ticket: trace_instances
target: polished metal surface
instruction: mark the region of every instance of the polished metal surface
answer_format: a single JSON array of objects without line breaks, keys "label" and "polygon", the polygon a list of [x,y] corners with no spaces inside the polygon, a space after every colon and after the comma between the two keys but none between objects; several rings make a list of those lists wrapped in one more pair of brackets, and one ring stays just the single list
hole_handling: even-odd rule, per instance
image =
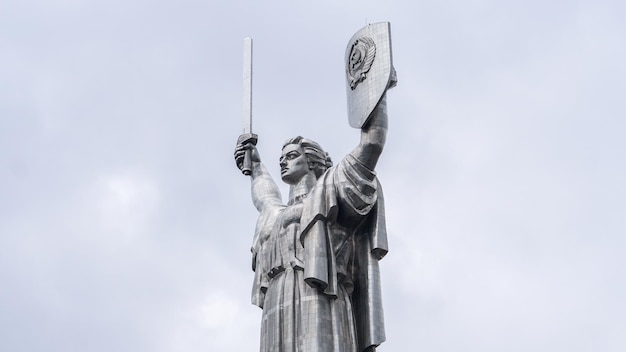
[{"label": "polished metal surface", "polygon": [[381,22],[366,26],[357,32],[350,40],[345,52],[346,74],[346,87],[348,102],[348,119],[351,127],[361,128],[370,116],[386,90],[394,85],[395,74],[392,61],[390,22]]},{"label": "polished metal surface", "polygon": [[247,134],[252,133],[252,38],[244,38],[243,65],[243,95],[242,118],[242,126],[243,134]]},{"label": "polished metal surface", "polygon": [[[243,64],[243,98],[242,121],[242,134],[239,139],[238,143],[248,143],[256,145],[258,136],[252,133],[252,52],[252,38],[245,38],[244,41]],[[244,175],[251,175],[251,164],[250,153],[248,150],[244,156],[242,163],[241,170]]]},{"label": "polished metal surface", "polygon": [[[379,262],[388,252],[383,191],[374,171],[385,144],[387,131],[386,90],[395,84],[391,74],[392,68],[389,60],[388,75],[381,79],[385,84],[378,98],[369,93],[368,98],[375,102],[367,120],[361,123],[360,143],[336,165],[318,143],[300,136],[289,139],[284,143],[279,160],[282,181],[289,185],[289,201],[284,204],[278,187],[262,162],[249,129],[239,138],[235,152],[236,165],[243,170],[246,154],[250,159],[251,198],[259,213],[252,245],[252,268],[254,272],[252,303],[263,309],[261,324],[261,352],[371,352],[385,340],[385,332],[379,266]],[[352,56],[351,91],[360,92],[372,81],[380,81],[380,68],[376,68],[376,60],[390,50],[377,39],[369,40],[360,33],[350,41],[348,51],[362,50]],[[360,99],[349,99],[350,104],[362,103]]]}]

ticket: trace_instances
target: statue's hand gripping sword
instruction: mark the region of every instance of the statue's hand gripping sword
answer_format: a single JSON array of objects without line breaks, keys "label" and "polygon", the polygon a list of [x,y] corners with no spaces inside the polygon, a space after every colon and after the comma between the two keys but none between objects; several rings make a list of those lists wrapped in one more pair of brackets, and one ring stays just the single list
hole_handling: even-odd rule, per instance
[{"label": "statue's hand gripping sword", "polygon": [[[242,125],[243,131],[237,142],[244,145],[250,143],[255,146],[259,137],[256,134],[252,133],[252,38],[245,38],[244,41],[243,68],[243,96]],[[250,175],[252,171],[251,151],[248,149],[245,153],[242,169],[242,173],[245,175]]]}]

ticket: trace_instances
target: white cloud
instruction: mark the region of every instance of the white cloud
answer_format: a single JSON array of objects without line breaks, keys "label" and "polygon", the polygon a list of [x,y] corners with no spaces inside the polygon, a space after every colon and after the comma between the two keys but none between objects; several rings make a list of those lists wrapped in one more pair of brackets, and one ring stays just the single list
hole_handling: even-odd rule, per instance
[{"label": "white cloud", "polygon": [[200,319],[203,325],[211,329],[218,329],[218,328],[232,325],[236,317],[239,312],[240,302],[236,302],[233,298],[229,297],[223,292],[218,292],[210,295],[199,309],[196,313],[200,315]]}]

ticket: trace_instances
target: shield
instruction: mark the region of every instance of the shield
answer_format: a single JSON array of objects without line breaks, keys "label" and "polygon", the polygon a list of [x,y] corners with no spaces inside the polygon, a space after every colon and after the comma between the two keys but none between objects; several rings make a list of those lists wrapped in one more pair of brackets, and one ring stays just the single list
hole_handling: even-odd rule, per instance
[{"label": "shield", "polygon": [[392,78],[394,71],[392,61],[390,22],[381,22],[366,26],[355,33],[350,40],[345,52],[346,74],[346,85],[348,109],[348,119],[351,127],[360,128],[367,122],[374,109],[388,88],[393,85]]}]

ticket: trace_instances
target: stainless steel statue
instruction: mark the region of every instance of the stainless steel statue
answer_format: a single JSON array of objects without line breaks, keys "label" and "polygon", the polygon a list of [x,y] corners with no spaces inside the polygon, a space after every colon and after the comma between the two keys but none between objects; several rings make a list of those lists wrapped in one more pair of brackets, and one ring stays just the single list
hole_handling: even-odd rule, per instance
[{"label": "stainless steel statue", "polygon": [[239,139],[235,152],[236,165],[246,174],[251,176],[252,201],[259,212],[252,248],[254,277],[252,302],[263,309],[261,328],[261,352],[351,352],[374,351],[385,339],[378,261],[388,252],[382,189],[374,170],[385,143],[387,130],[386,91],[397,83],[391,57],[389,22],[370,25],[362,29],[350,40],[346,53],[346,76],[350,125],[361,129],[361,139],[357,147],[334,166],[331,159],[318,143],[302,137],[291,138],[284,143],[280,160],[281,179],[290,186],[288,204],[284,204],[277,186],[264,165],[255,146],[257,137],[251,133],[249,109],[245,108],[244,133]]}]

